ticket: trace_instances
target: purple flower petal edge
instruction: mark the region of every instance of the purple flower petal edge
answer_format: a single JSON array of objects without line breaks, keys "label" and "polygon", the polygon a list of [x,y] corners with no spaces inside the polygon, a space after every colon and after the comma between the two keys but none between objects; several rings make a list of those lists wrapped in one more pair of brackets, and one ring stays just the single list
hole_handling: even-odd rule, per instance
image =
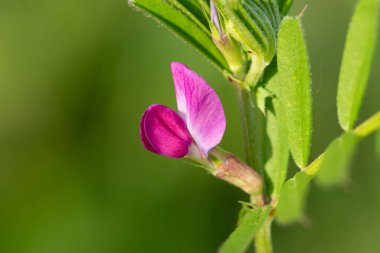
[{"label": "purple flower petal edge", "polygon": [[176,62],[172,62],[171,67],[176,92],[177,104],[180,116],[185,120],[188,129],[196,144],[207,157],[208,151],[220,143],[224,133],[226,125],[226,120],[222,104],[218,96],[205,80],[190,69],[186,65]]}]

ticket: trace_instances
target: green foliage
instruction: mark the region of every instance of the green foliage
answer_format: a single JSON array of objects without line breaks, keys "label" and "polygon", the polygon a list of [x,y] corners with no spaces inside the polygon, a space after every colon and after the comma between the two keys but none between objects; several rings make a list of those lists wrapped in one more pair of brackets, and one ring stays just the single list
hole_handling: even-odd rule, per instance
[{"label": "green foliage", "polygon": [[346,41],[340,73],[339,80],[337,103],[339,120],[341,127],[346,131],[351,130],[355,124],[362,101],[370,70],[371,63],[373,55],[377,31],[377,24],[378,0],[360,0],[357,6],[351,22]]},{"label": "green foliage", "polygon": [[309,157],[311,141],[312,116],[311,81],[309,67],[309,62],[305,42],[303,36],[300,20],[296,18],[292,18],[286,17],[283,21],[280,28],[278,39],[278,69],[281,81],[281,89],[278,95],[281,102],[281,109],[284,115],[283,119],[287,129],[289,146],[294,160],[298,167],[303,168],[307,166]]},{"label": "green foliage", "polygon": [[280,12],[282,17],[286,15],[288,12],[293,2],[292,0],[277,0],[279,7]]},{"label": "green foliage", "polygon": [[232,3],[229,1],[220,1],[223,7],[227,32],[239,42],[241,43],[246,50],[255,55],[263,61],[263,65],[268,65],[275,55],[276,45],[276,34],[279,26],[280,16],[277,4],[273,1],[253,1],[243,0],[236,4]]},{"label": "green foliage", "polygon": [[335,140],[330,144],[325,153],[325,157],[321,164],[318,174],[316,179],[319,184],[325,186],[333,186],[337,184],[341,184],[346,182],[349,178],[349,165],[357,143],[359,139],[356,135],[349,133],[345,133],[340,137]]},{"label": "green foliage", "polygon": [[[244,252],[255,236],[264,235],[264,240],[259,240],[256,236],[256,249],[263,248],[270,249],[270,241],[266,232],[270,233],[270,221],[269,214],[275,206],[277,221],[285,224],[298,221],[302,218],[310,182],[315,175],[321,185],[329,186],[345,182],[348,178],[350,161],[358,140],[372,132],[380,126],[380,114],[375,115],[350,133],[345,133],[330,144],[325,153],[309,165],[312,125],[312,105],[310,67],[307,50],[300,19],[289,17],[284,18],[280,25],[281,18],[287,14],[293,0],[241,0],[237,1],[215,0],[220,21],[221,28],[217,30],[211,22],[208,1],[200,0],[162,0],[158,1],[144,0],[129,0],[132,4],[152,15],[206,55],[213,62],[236,84],[240,84],[239,96],[243,122],[247,157],[247,163],[265,179],[265,197],[272,199],[271,205],[252,210],[249,206],[244,206],[241,211],[237,228],[220,248],[220,253],[235,253]],[[352,130],[355,123],[368,77],[376,36],[377,2],[373,0],[360,0],[351,23],[347,38],[339,80],[338,97],[338,107],[339,121],[344,131]],[[289,151],[298,167],[303,169],[285,182],[288,167]],[[270,78],[261,75],[269,64]],[[269,224],[264,232],[263,222]],[[239,64],[230,64],[237,58]],[[277,52],[277,61],[272,61]]]},{"label": "green foliage", "polygon": [[163,24],[165,24],[168,28],[187,42],[192,45],[202,53],[221,70],[228,69],[228,65],[222,55],[214,44],[209,30],[207,21],[201,19],[203,10],[201,5],[196,1],[185,2],[187,1],[166,0],[168,1],[158,0],[154,1],[148,0],[130,0],[129,3],[134,6],[155,18]]},{"label": "green foliage", "polygon": [[[244,136],[246,156],[247,163],[262,175],[263,169],[263,153],[264,141],[263,130],[265,127],[265,118],[263,114],[258,107],[254,105],[252,100],[254,95],[249,91],[244,89],[239,92],[240,106],[241,116],[243,123],[247,127],[244,131]],[[249,129],[254,129],[254,131],[246,131]]]},{"label": "green foliage", "polygon": [[280,104],[276,96],[279,92],[281,84],[279,74],[277,73],[266,83],[265,87],[269,90],[274,93],[274,97],[270,101],[267,112],[266,132],[268,137],[265,155],[266,156],[265,171],[267,176],[270,180],[269,191],[273,198],[276,198],[280,192],[286,178],[288,163],[289,152],[286,129],[284,124],[280,124],[283,122],[283,116],[280,109]]},{"label": "green foliage", "polygon": [[[355,148],[357,142],[371,134],[376,131],[380,128],[380,112],[377,112],[354,129],[352,133],[345,133],[338,138],[330,144],[326,152],[321,155],[310,164],[304,171],[312,177],[313,177],[322,173],[323,180],[329,181],[336,180],[330,184],[339,183],[339,178],[345,178],[345,174],[348,174],[347,169],[348,161],[352,153]],[[324,172],[320,172],[321,168]],[[327,159],[327,162],[324,161]]]},{"label": "green foliage", "polygon": [[283,187],[281,191],[276,213],[277,220],[281,223],[285,224],[293,222],[298,221],[302,218],[309,184],[311,179],[311,176],[302,171],[297,173],[294,177],[288,180]]},{"label": "green foliage", "polygon": [[263,208],[258,208],[247,213],[245,215],[238,226],[220,248],[219,253],[243,253],[248,247],[255,235],[257,231],[267,219],[271,210],[271,206],[267,206]]},{"label": "green foliage", "polygon": [[380,111],[373,115],[365,121],[355,128],[354,133],[358,136],[362,138],[367,136],[374,132],[375,131],[380,128]]}]

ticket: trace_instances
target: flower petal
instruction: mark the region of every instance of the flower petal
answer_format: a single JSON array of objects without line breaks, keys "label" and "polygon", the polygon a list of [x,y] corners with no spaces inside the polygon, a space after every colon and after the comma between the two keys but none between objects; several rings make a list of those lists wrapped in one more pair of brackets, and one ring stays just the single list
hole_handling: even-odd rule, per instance
[{"label": "flower petal", "polygon": [[144,147],[150,151],[154,153],[157,153],[157,151],[151,144],[149,140],[146,135],[145,130],[144,123],[145,125],[145,119],[147,114],[149,110],[149,107],[143,114],[140,124],[140,135],[141,141]]},{"label": "flower petal", "polygon": [[151,105],[144,113],[140,125],[140,132],[141,140],[145,148],[152,152],[169,157],[176,158],[184,157],[188,152],[189,147],[192,143],[192,139],[190,134],[186,127],[186,125],[182,118],[173,110],[163,105]]},{"label": "flower petal", "polygon": [[226,125],[226,121],[223,108],[219,98],[215,91],[210,87],[206,81],[190,69],[185,64],[175,62],[171,64],[172,72],[175,86],[178,110],[182,118],[185,119],[189,131],[195,142],[204,154],[207,155],[208,151],[220,143],[224,133]]}]

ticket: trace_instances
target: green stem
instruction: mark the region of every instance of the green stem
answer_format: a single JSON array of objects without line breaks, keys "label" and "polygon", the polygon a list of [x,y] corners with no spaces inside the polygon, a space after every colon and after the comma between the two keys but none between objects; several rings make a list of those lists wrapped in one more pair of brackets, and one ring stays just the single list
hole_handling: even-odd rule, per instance
[{"label": "green stem", "polygon": [[254,118],[253,105],[251,99],[251,95],[249,91],[241,88],[237,88],[237,92],[239,103],[243,130],[243,134],[246,158],[248,164],[253,167],[255,163],[254,156],[255,158],[255,149],[253,144],[254,142]]},{"label": "green stem", "polygon": [[[380,128],[380,111],[379,111],[365,121],[353,130],[353,133],[358,136],[358,137],[363,138],[371,134]],[[304,171],[313,178],[316,175],[320,168],[322,162],[325,158],[325,153],[322,153],[319,157],[312,162]]]},{"label": "green stem", "polygon": [[[237,92],[243,129],[245,150],[247,163],[261,176],[262,182],[262,191],[259,195],[251,196],[251,203],[256,205],[263,206],[266,204],[266,189],[264,173],[264,162],[266,119],[263,114],[257,106],[255,106],[255,98],[252,94],[250,88],[245,89],[241,86],[237,86]],[[271,220],[269,217],[259,230],[255,238],[255,243],[256,253],[272,253],[271,234]],[[247,86],[247,87],[255,87],[262,75],[263,69],[256,69],[256,64],[252,64],[250,69],[245,77],[244,82]]]},{"label": "green stem", "polygon": [[257,106],[255,106],[254,98],[249,90],[238,88],[238,94],[240,109],[244,138],[245,150],[247,163],[253,168],[263,177],[264,171],[263,156],[264,146],[265,122],[265,117]]},{"label": "green stem", "polygon": [[358,136],[361,137],[365,137],[377,130],[380,126],[380,111],[379,111],[372,116],[357,127],[355,128],[353,132]]},{"label": "green stem", "polygon": [[258,108],[254,106],[254,102],[252,100],[252,96],[249,90],[238,87],[237,90],[239,101],[241,118],[242,122],[245,151],[247,164],[252,168],[259,174],[262,179],[262,192],[255,196],[250,196],[255,197],[253,203],[261,206],[265,204],[265,184],[262,159],[263,155],[262,134],[263,130],[265,130],[260,123],[264,123],[262,114]]},{"label": "green stem", "polygon": [[255,237],[255,253],[272,253],[273,251],[271,237],[271,227],[272,219],[268,218],[265,222],[260,228],[257,232],[256,236]]},{"label": "green stem", "polygon": [[[266,119],[257,106],[254,106],[254,101],[251,92],[245,89],[237,88],[238,95],[243,128],[245,148],[247,163],[261,175],[263,191],[260,195],[251,196],[251,201],[252,203],[260,206],[265,205],[265,192],[264,165],[263,161],[264,157],[264,139]],[[256,249],[256,253],[272,253],[271,232],[270,228],[272,219],[268,218],[256,234],[254,245]]]}]

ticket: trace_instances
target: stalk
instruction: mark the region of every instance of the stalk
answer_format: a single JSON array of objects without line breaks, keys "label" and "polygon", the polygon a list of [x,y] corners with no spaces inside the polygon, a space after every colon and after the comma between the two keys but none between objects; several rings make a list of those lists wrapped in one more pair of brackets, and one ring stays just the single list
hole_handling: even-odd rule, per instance
[{"label": "stalk", "polygon": [[255,244],[254,242],[255,249],[255,253],[272,253],[273,251],[271,237],[271,227],[272,219],[268,218],[258,231],[255,237]]},{"label": "stalk", "polygon": [[[243,129],[245,150],[247,163],[258,172],[263,180],[263,193],[261,198],[261,201],[256,198],[251,197],[251,202],[254,204],[265,205],[266,196],[265,195],[266,191],[264,169],[265,140],[266,120],[259,108],[255,105],[255,101],[250,89],[245,89],[237,86],[237,92]],[[272,219],[270,217],[259,229],[255,237],[254,245],[256,253],[272,253],[271,225]],[[251,87],[255,87],[262,73],[251,73],[254,72],[261,71],[260,69],[256,69],[252,66],[244,82]]]},{"label": "stalk", "polygon": [[[254,102],[250,91],[245,89],[238,88],[238,95],[244,136],[244,140],[247,163],[259,173],[264,181],[262,181],[263,187],[263,192],[261,200],[255,198],[251,198],[251,202],[254,204],[265,204],[265,186],[264,173],[263,158],[265,126],[266,122],[265,118],[257,107],[254,106]],[[256,253],[272,253],[271,224],[271,219],[268,218],[258,231],[255,237],[254,245]]]},{"label": "stalk", "polygon": [[[241,118],[243,130],[243,134],[245,151],[246,159],[248,164],[253,168],[255,164],[255,157],[254,136],[254,109],[252,101],[250,92],[248,90],[237,87],[237,93],[239,104]],[[261,175],[260,171],[258,171]]]}]

